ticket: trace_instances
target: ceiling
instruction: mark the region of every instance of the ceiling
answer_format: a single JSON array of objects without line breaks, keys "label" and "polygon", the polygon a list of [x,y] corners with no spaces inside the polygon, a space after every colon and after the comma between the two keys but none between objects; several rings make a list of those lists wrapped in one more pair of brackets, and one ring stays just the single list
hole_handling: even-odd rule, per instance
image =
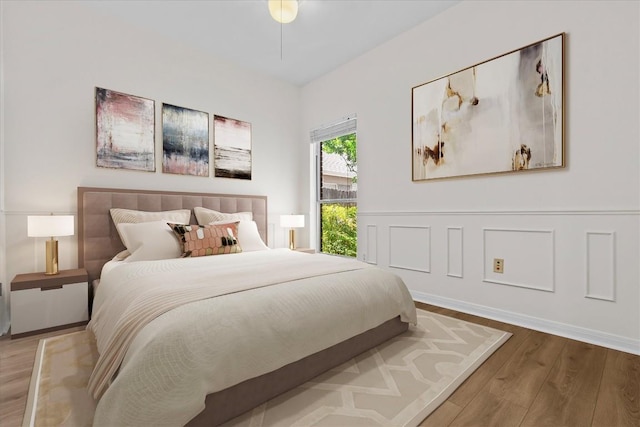
[{"label": "ceiling", "polygon": [[300,0],[298,16],[293,23],[280,25],[270,17],[266,0],[213,0],[205,1],[153,0],[133,1],[102,0],[85,2],[93,10],[110,15],[233,62],[297,85],[303,85],[445,10],[461,0]]}]

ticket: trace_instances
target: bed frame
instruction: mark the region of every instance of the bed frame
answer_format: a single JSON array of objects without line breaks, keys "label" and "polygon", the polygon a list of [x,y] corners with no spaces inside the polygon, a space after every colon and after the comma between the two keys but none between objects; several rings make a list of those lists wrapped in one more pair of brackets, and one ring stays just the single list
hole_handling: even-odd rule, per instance
[{"label": "bed frame", "polygon": [[[110,215],[109,208],[121,208],[148,211],[159,211],[181,209],[192,209],[191,222],[196,224],[193,208],[199,206],[227,213],[251,211],[263,240],[267,242],[267,196],[234,195],[100,188],[78,187],[78,265],[88,270],[90,283],[99,278],[103,265],[124,249]],[[207,396],[204,410],[189,422],[187,426],[212,426],[219,425],[313,378],[323,372],[335,367],[407,330],[409,326],[396,317],[375,328],[277,370],[249,380]]]}]

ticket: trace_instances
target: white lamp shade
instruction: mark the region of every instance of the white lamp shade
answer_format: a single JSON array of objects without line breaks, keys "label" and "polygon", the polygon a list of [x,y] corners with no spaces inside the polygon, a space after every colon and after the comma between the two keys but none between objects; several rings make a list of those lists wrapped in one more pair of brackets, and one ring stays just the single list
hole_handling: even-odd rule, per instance
[{"label": "white lamp shade", "polygon": [[284,24],[292,22],[296,18],[298,10],[298,0],[269,0],[268,5],[270,13],[273,19],[280,23],[284,23]]},{"label": "white lamp shade", "polygon": [[45,215],[41,216],[28,216],[27,221],[28,219],[28,237],[46,237],[67,236],[74,235],[74,216],[70,215]]},{"label": "white lamp shade", "polygon": [[304,215],[280,215],[280,223],[281,227],[286,228],[303,228],[305,224]]}]

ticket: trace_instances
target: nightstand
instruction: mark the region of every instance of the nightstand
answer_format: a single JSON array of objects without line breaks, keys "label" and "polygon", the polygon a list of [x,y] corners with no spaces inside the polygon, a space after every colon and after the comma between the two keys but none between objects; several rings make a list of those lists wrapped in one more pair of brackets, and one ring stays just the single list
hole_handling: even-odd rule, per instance
[{"label": "nightstand", "polygon": [[312,254],[316,252],[314,248],[296,248],[292,250],[306,253],[310,253]]},{"label": "nightstand", "polygon": [[42,273],[18,274],[11,283],[11,337],[16,338],[48,331],[86,324],[89,318],[88,307],[88,272],[84,269],[62,270],[58,275],[46,275]]}]

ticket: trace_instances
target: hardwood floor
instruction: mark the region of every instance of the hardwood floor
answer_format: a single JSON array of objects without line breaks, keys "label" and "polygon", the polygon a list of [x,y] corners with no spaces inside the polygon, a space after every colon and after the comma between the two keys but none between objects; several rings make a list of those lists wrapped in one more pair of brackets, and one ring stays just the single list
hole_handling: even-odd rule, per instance
[{"label": "hardwood floor", "polygon": [[422,422],[421,426],[437,427],[452,426],[580,426],[607,427],[640,426],[640,356],[633,355],[528,329],[417,302],[416,307],[510,332],[514,335],[482,365],[451,395],[447,401]]},{"label": "hardwood floor", "polygon": [[38,335],[12,340],[7,336],[0,337],[0,426],[5,427],[21,426],[26,403],[27,395],[36,352],[39,340],[42,338],[54,336],[81,330],[85,327],[76,327]]},{"label": "hardwood floor", "polygon": [[[467,379],[445,402],[419,425],[428,427],[463,426],[580,426],[607,427],[640,426],[640,356],[633,355],[438,307],[417,303],[416,307],[511,332],[513,336]],[[38,339],[80,330],[82,326],[15,340],[0,337],[0,427],[21,426]]]}]

